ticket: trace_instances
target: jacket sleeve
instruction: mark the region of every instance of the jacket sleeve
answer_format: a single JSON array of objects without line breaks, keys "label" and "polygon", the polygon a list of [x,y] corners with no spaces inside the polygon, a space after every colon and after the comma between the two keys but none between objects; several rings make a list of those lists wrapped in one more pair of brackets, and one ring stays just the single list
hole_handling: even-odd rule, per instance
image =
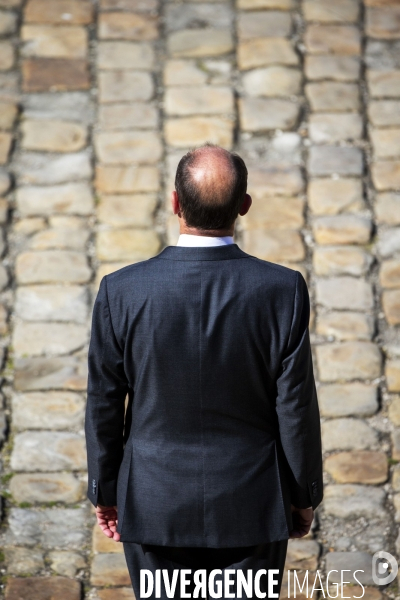
[{"label": "jacket sleeve", "polygon": [[98,504],[109,506],[116,506],[116,493],[118,474],[123,455],[123,433],[126,395],[129,388],[123,365],[123,351],[116,338],[112,323],[107,291],[107,278],[103,276],[93,309],[91,335],[88,356],[88,373],[87,400],[85,418],[85,430],[88,468],[88,485],[87,496],[94,506]]},{"label": "jacket sleeve", "polygon": [[301,273],[296,272],[296,285],[292,321],[288,341],[277,380],[277,399],[276,408],[279,424],[281,445],[287,461],[291,503],[298,508],[318,507],[323,497],[322,456],[320,417],[313,368],[309,332],[310,302],[306,283]]}]

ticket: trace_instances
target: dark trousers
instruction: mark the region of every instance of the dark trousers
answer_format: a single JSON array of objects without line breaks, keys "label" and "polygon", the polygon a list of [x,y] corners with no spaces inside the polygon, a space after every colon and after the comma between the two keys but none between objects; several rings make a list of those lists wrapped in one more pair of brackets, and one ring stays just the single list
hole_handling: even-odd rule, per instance
[{"label": "dark trousers", "polygon": [[[169,584],[172,580],[174,569],[191,569],[191,574],[186,574],[186,579],[191,582],[186,586],[184,591],[192,597],[196,587],[195,571],[206,570],[206,582],[211,571],[218,569],[223,572],[215,574],[215,581],[211,588],[212,594],[218,591],[218,581],[221,581],[222,598],[225,598],[224,583],[226,570],[230,569],[234,572],[229,575],[229,582],[233,582],[229,587],[229,597],[235,599],[240,597],[237,593],[237,583],[238,571],[242,571],[243,575],[247,580],[251,569],[250,575],[253,582],[251,595],[246,594],[246,587],[242,588],[242,599],[260,598],[256,593],[254,581],[257,571],[264,569],[267,573],[260,572],[257,590],[266,594],[263,598],[269,598],[269,592],[275,594],[280,592],[287,549],[288,540],[282,540],[249,547],[227,548],[196,548],[160,546],[123,542],[125,556],[136,600],[141,600],[140,589],[140,570],[145,569],[151,572],[154,578],[154,585],[152,594],[147,597],[152,599],[156,598],[167,599],[162,570],[167,570]],[[180,574],[179,570],[175,592],[172,598],[181,599]],[[156,597],[156,570],[160,570],[160,595]],[[268,585],[268,570],[277,569],[278,573],[269,576],[278,582]],[[200,588],[197,588],[198,598],[204,597]],[[209,594],[209,589],[207,584],[207,598],[214,599]],[[146,590],[148,579],[146,579]]]}]

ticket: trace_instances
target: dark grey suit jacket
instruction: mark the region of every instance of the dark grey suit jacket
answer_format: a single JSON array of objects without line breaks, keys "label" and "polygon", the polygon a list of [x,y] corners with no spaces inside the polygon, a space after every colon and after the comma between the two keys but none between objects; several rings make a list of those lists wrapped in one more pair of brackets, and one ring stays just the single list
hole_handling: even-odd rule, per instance
[{"label": "dark grey suit jacket", "polygon": [[[320,504],[323,493],[320,424],[308,329],[310,307],[307,286],[300,272],[252,257],[234,245],[214,247],[167,247],[154,258],[125,267],[103,278],[94,306],[89,354],[88,394],[85,424],[88,464],[88,497],[93,504],[118,505],[118,529],[122,541],[172,546],[209,547],[247,546],[288,538],[291,525],[290,503],[303,508]],[[124,427],[125,397],[129,397]]]}]

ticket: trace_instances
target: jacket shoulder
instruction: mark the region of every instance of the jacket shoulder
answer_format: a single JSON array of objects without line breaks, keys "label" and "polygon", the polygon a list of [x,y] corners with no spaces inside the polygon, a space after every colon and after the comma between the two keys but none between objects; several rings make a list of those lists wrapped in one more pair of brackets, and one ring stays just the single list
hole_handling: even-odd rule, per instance
[{"label": "jacket shoulder", "polygon": [[[294,290],[297,276],[304,280],[300,272],[294,269],[279,264],[264,260],[243,252],[243,258],[247,260],[231,261],[235,263],[235,268],[240,269],[246,273],[246,280],[262,286],[266,283],[270,286],[277,286],[281,289],[287,289]],[[158,260],[158,255],[149,259],[128,265],[102,277],[102,282],[106,281],[108,291],[121,289],[134,278],[137,280],[144,279],[152,275],[156,277],[161,265],[163,273],[165,268],[165,261]]]},{"label": "jacket shoulder", "polygon": [[137,262],[118,269],[104,276],[103,277],[100,283],[105,281],[108,289],[118,287],[128,280],[130,280],[132,276],[136,277],[139,276],[152,266],[154,263],[153,259],[148,259],[146,260]]},{"label": "jacket shoulder", "polygon": [[266,278],[270,281],[282,284],[286,284],[291,287],[295,286],[297,277],[304,279],[301,273],[295,269],[294,269],[275,263],[247,254],[252,270],[261,277]]}]

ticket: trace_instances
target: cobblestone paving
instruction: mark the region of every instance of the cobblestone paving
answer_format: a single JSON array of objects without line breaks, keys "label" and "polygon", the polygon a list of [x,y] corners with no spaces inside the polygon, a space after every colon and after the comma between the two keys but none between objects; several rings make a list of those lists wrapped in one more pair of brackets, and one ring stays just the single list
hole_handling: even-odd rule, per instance
[{"label": "cobblestone paving", "polygon": [[[237,225],[236,240],[248,253],[301,270],[307,280],[314,307],[311,325],[322,422],[326,489],[313,532],[306,539],[290,542],[287,569],[367,569],[373,552],[381,549],[400,555],[400,310],[400,7],[398,0],[222,0],[218,2],[131,0],[0,0],[0,322],[2,373],[0,416],[2,494],[1,563],[3,578],[0,596],[12,599],[127,600],[133,597],[121,545],[107,540],[94,525],[93,508],[86,499],[85,444],[83,433],[86,377],[86,357],[92,303],[101,277],[120,267],[152,256],[177,239],[177,223],[168,206],[177,162],[188,148],[209,141],[240,152],[248,166],[253,208]],[[379,600],[382,593],[371,585],[365,598]],[[391,597],[397,596],[396,582],[385,591]]]}]

